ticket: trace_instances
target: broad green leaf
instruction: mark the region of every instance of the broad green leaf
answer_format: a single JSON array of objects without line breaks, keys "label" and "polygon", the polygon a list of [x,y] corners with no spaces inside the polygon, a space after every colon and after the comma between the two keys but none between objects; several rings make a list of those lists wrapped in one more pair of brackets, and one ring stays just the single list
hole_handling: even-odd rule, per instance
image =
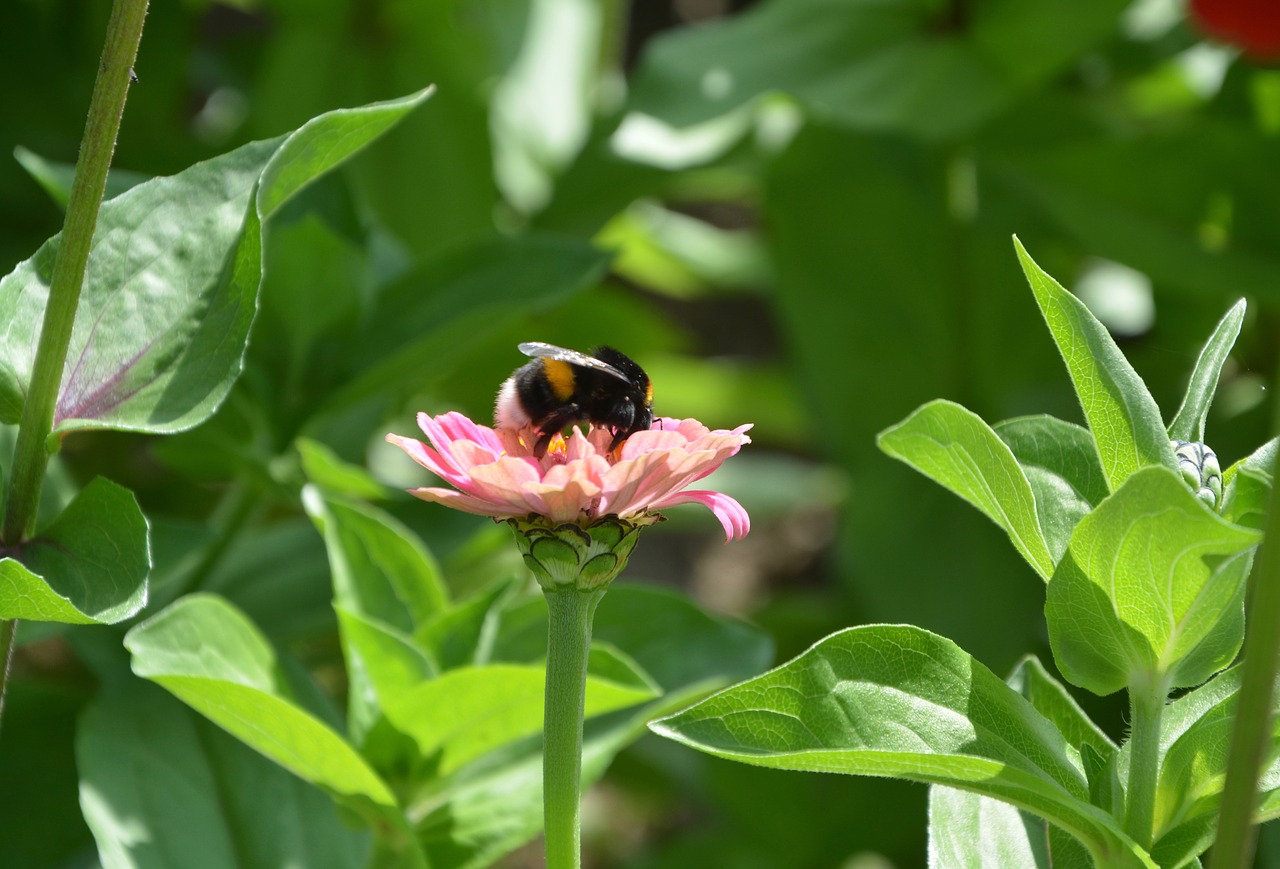
[{"label": "broad green leaf", "polygon": [[347,724],[353,742],[362,747],[377,720],[385,698],[394,696],[438,674],[438,666],[406,635],[383,623],[346,609],[335,603],[347,672],[348,715]]},{"label": "broad green leaf", "polygon": [[1068,551],[1049,584],[1046,608],[1050,639],[1056,662],[1069,681],[1103,696],[1130,685],[1135,677],[1168,677],[1174,687],[1196,685],[1230,663],[1243,637],[1242,595],[1252,546],[1260,540],[1257,533],[1226,522],[1198,499],[1174,471],[1149,467],[1132,475],[1121,488],[1077,525]]},{"label": "broad green leaf", "polygon": [[649,725],[655,732],[710,754],[747,763],[782,769],[890,776],[967,789],[1024,808],[1062,827],[1088,845],[1092,854],[1124,855],[1127,865],[1154,866],[1108,814],[1088,804],[1087,782],[1063,736],[1031,704],[949,641],[912,626],[879,626],[850,628],[830,636],[781,667],[723,691],[679,713]]},{"label": "broad green leaf", "polygon": [[1092,436],[1086,428],[1048,415],[1032,415],[1001,421],[992,426],[996,433],[1009,447],[1020,464],[1025,468],[1032,466],[1041,468],[1065,480],[1075,492],[1092,506],[1099,504],[1110,493]]},{"label": "broad green leaf", "polygon": [[80,719],[76,744],[81,806],[97,841],[99,858],[106,869],[168,869],[179,864],[190,869],[277,869],[284,866],[342,869],[365,864],[370,838],[343,825],[330,798],[202,720],[159,689],[134,679],[113,685],[92,702]]},{"label": "broad green leaf", "polygon": [[300,777],[328,791],[356,811],[399,827],[404,823],[391,791],[344,738],[296,703],[281,671],[275,651],[253,624],[226,602],[212,595],[198,594],[187,596],[131,630],[125,638],[135,673],[160,685],[219,726]]},{"label": "broad green leaf", "polygon": [[1106,330],[1080,301],[1040,268],[1015,237],[1016,251],[1046,323],[1066,365],[1096,444],[1099,458],[1110,489],[1114,491],[1135,471],[1149,465],[1177,466],[1159,410],[1143,382],[1125,358]]},{"label": "broad green leaf", "polygon": [[[1094,864],[1084,846],[1062,830],[1009,804],[972,792],[933,784],[929,790],[929,869],[981,869],[998,866],[1034,867],[1038,869],[1091,868]],[[1006,682],[1055,725],[1068,744],[1085,749],[1095,748],[1113,758],[1118,750],[1034,656],[1027,656],[1020,661]]]},{"label": "broad green leaf", "polygon": [[[399,100],[326,113],[288,136],[249,144],[172,176],[144,182],[102,205],[55,411],[55,432],[94,428],[166,433],[188,429],[213,414],[240,372],[262,272],[261,224],[298,190],[376,138],[429,96],[426,91]],[[0,320],[9,324],[9,337],[0,347],[0,420],[16,422],[29,384],[37,339],[60,237],[56,235],[0,282]]]},{"label": "broad green leaf", "polygon": [[1088,744],[1105,759],[1109,759],[1119,750],[1113,741],[1093,722],[1061,683],[1050,675],[1035,656],[1029,655],[1020,661],[1007,681],[1011,688],[1023,696],[1043,715],[1052,722],[1069,744],[1078,748]]},{"label": "broad green leaf", "polygon": [[[643,734],[647,721],[683,707],[714,688],[759,672],[771,662],[772,646],[767,635],[744,624],[710,616],[673,591],[616,583],[598,607],[593,638],[611,644],[642,666],[667,692],[661,700],[587,720],[584,730],[584,786],[598,779],[617,752]],[[435,804],[418,829],[435,869],[479,869],[537,834],[542,825],[540,741],[535,735],[489,754],[450,777],[446,801]],[[540,594],[503,611],[501,630],[493,649],[497,660],[535,662],[546,655],[546,605]]]},{"label": "broad green leaf", "polygon": [[1054,562],[1040,527],[1032,487],[1011,451],[985,422],[967,409],[948,401],[936,400],[921,407],[905,420],[879,434],[876,442],[884,452],[905,462],[963,498],[990,518],[1006,532],[1017,550],[1046,581],[1053,574]]},{"label": "broad green leaf", "polygon": [[1221,370],[1238,336],[1246,312],[1246,301],[1242,299],[1234,304],[1219,322],[1199,356],[1191,376],[1183,402],[1168,428],[1169,438],[1193,442],[1204,442],[1206,418],[1215,394]]},{"label": "broad green leaf", "polygon": [[633,109],[682,128],[723,115],[769,92],[783,91],[800,99],[818,113],[861,129],[892,130],[932,139],[967,133],[1015,101],[1019,94],[1052,76],[1093,45],[1110,37],[1123,4],[1114,0],[1090,0],[1067,9],[1046,3],[975,5],[958,21],[945,5],[924,0],[895,3],[833,3],[828,0],[772,0],[740,14],[695,27],[677,29],[652,42],[634,82]]},{"label": "broad green leaf", "polygon": [[436,561],[411,531],[385,512],[369,505],[335,496],[326,496],[313,485],[303,490],[304,507],[325,538],[333,580],[335,601],[344,608],[381,621],[406,633],[442,612],[448,606],[447,593]]},{"label": "broad green leaf", "polygon": [[1280,454],[1280,438],[1275,438],[1266,443],[1249,456],[1233,464],[1223,473],[1224,495],[1222,513],[1229,521],[1261,529],[1267,510],[1277,454]]},{"label": "broad green leaf", "polygon": [[929,869],[991,869],[995,867],[1019,867],[1023,869],[1093,869],[1095,864],[1084,846],[1063,831],[1009,804],[971,792],[934,784],[929,790]]},{"label": "broad green leaf", "polygon": [[362,467],[345,462],[325,444],[306,438],[299,438],[295,442],[304,474],[310,482],[328,493],[354,498],[377,499],[385,497],[388,493],[387,488]]},{"label": "broad green leaf", "polygon": [[85,624],[119,622],[137,613],[146,603],[150,555],[147,523],[131,491],[100,477],[84,488],[52,523],[13,551],[0,551],[9,556],[0,560],[0,618]]},{"label": "broad green leaf", "polygon": [[[543,719],[545,671],[542,667],[498,664],[482,667],[462,667],[448,671],[436,679],[421,683],[409,690],[383,700],[386,718],[399,730],[415,740],[423,757],[438,756],[436,768],[441,776],[449,774],[495,748],[539,732]],[[588,675],[584,715],[589,718],[652,699],[653,691],[634,682],[619,683]]]}]

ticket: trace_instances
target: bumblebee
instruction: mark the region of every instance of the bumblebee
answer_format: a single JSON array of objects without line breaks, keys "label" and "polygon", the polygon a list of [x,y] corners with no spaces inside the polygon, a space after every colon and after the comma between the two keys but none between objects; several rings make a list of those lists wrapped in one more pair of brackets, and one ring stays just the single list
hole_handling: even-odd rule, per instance
[{"label": "bumblebee", "polygon": [[585,421],[611,430],[614,436],[609,449],[614,450],[633,433],[649,429],[653,424],[652,385],[643,369],[623,353],[608,347],[599,347],[590,355],[540,342],[526,342],[518,345],[518,350],[534,359],[517,369],[502,383],[495,402],[495,427],[517,430],[531,427],[540,434],[533,451],[536,456],[544,455],[551,438],[570,425]]}]

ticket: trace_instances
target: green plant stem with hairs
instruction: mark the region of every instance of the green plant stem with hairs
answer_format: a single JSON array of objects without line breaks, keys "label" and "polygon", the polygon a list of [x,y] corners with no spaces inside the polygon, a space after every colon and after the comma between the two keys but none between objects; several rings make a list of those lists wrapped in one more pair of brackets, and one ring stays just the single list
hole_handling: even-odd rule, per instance
[{"label": "green plant stem with hairs", "polygon": [[549,615],[548,648],[545,691],[543,777],[546,868],[551,869],[577,869],[581,865],[580,838],[581,761],[585,688],[593,615],[606,590],[582,591],[569,589],[545,591]]},{"label": "green plant stem with hairs", "polygon": [[[7,547],[16,547],[33,533],[40,494],[50,456],[57,446],[50,443],[56,403],[89,254],[148,7],[148,0],[115,0],[107,27],[104,49],[92,96],[52,275],[29,388],[22,411],[12,464],[0,541]],[[7,686],[16,622],[0,623],[0,716]]]}]

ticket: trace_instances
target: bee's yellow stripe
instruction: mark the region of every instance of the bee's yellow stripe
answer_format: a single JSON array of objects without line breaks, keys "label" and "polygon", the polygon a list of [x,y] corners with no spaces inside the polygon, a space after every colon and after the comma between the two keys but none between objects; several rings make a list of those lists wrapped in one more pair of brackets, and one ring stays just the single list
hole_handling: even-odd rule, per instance
[{"label": "bee's yellow stripe", "polygon": [[573,395],[575,387],[575,380],[573,368],[569,363],[560,360],[543,358],[544,372],[556,398],[562,401],[566,401]]}]

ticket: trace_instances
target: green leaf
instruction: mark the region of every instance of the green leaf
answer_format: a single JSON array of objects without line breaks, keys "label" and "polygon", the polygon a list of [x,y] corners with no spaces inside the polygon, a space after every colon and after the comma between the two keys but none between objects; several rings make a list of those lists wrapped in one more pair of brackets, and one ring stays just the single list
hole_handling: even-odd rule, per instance
[{"label": "green leaf", "polygon": [[1132,474],[1142,467],[1156,465],[1177,468],[1159,410],[1143,382],[1130,365],[1106,330],[1080,301],[1038,266],[1015,237],[1015,248],[1042,314],[1066,365],[1096,444],[1102,467],[1110,488],[1113,492]]},{"label": "green leaf", "polygon": [[987,424],[970,411],[952,402],[936,400],[921,407],[905,420],[879,434],[876,442],[884,452],[905,462],[966,500],[990,518],[1007,533],[1015,548],[1046,581],[1053,573],[1054,563],[1039,524],[1032,487],[1011,451]]},{"label": "green leaf", "polygon": [[[287,137],[250,144],[169,177],[149,180],[104,204],[100,212],[55,413],[55,433],[92,427],[168,434],[191,427],[213,414],[240,372],[262,272],[261,224],[303,186],[370,142],[427,98],[426,91],[399,100],[323,114]],[[16,422],[29,384],[38,333],[60,237],[56,235],[0,282],[0,320],[9,323],[9,339],[0,346],[0,420]]]},{"label": "green leaf", "polygon": [[436,561],[413,533],[390,515],[370,505],[326,495],[312,485],[303,490],[304,507],[325,538],[333,580],[335,602],[351,611],[374,618],[409,633],[447,608],[448,595]]},{"label": "green leaf", "polygon": [[[385,700],[384,712],[392,725],[416,741],[422,756],[437,759],[435,767],[440,775],[447,775],[495,748],[539,732],[542,725],[545,675],[543,667],[499,664],[482,667],[460,667]],[[584,715],[588,718],[643,702],[653,697],[653,691],[631,679],[625,684],[588,675]]]},{"label": "green leaf", "polygon": [[822,0],[773,0],[741,14],[699,26],[676,29],[654,41],[646,53],[633,86],[632,109],[681,128],[719,117],[771,91],[793,94],[820,114],[861,129],[893,130],[931,139],[967,133],[1015,101],[1019,94],[1052,76],[1091,46],[1109,37],[1125,4],[1112,0],[1091,0],[1068,9],[1045,3],[974,5],[958,16],[942,3],[919,0],[888,5],[872,3],[836,4]]},{"label": "green leaf", "polygon": [[306,438],[299,438],[295,442],[304,474],[310,482],[328,493],[352,498],[373,499],[384,498],[388,492],[387,488],[362,467],[345,462],[325,444]]},{"label": "green leaf", "polygon": [[1007,444],[1018,461],[1025,469],[1030,466],[1041,468],[1063,479],[1082,498],[1094,507],[1110,493],[1093,438],[1088,430],[1078,425],[1046,415],[1031,415],[998,422],[993,427],[998,436]]},{"label": "green leaf", "polygon": [[11,552],[14,556],[0,560],[0,618],[85,624],[119,622],[137,613],[146,603],[150,556],[147,523],[131,491],[100,477],[90,482],[51,524]]},{"label": "green leaf", "polygon": [[1199,355],[1188,385],[1186,394],[1178,411],[1168,428],[1169,438],[1193,442],[1204,442],[1205,424],[1208,412],[1216,391],[1221,370],[1238,336],[1246,312],[1246,301],[1241,299],[1233,305],[1219,322]]},{"label": "green leaf", "polygon": [[1223,474],[1224,493],[1222,515],[1230,521],[1251,527],[1261,529],[1267,511],[1276,458],[1280,450],[1280,438],[1273,438],[1247,457],[1233,464]]},{"label": "green leaf", "polygon": [[98,696],[80,717],[75,753],[80,774],[80,801],[104,865],[121,869],[169,869],[177,864],[194,869],[276,869],[286,865],[341,869],[365,864],[370,838],[343,824],[328,797],[207,723],[160,690],[136,680],[115,683]]},{"label": "green leaf", "polygon": [[[14,150],[15,159],[44,190],[55,203],[65,211],[68,202],[75,169],[73,165],[52,162],[19,145]],[[113,168],[108,174],[104,196],[104,202],[111,199],[147,180],[150,176]]]},{"label": "green leaf", "polygon": [[1049,584],[1046,607],[1050,639],[1056,662],[1068,680],[1097,694],[1108,694],[1134,683],[1135,678],[1165,678],[1175,687],[1196,685],[1230,663],[1243,637],[1242,598],[1251,552],[1261,535],[1226,522],[1195,496],[1176,473],[1162,468],[1146,468],[1132,475],[1119,490],[1080,522],[1072,536],[1069,550]]},{"label": "green leaf", "polygon": [[966,791],[933,784],[929,789],[929,869],[988,869],[992,867],[1023,867],[1027,869],[1092,869],[1095,865],[1087,850],[1078,841],[1045,821],[1028,814],[1007,803]]},{"label": "green leaf", "polygon": [[1007,681],[1010,686],[1030,702],[1034,708],[1052,722],[1069,744],[1078,748],[1087,744],[1106,761],[1118,752],[1118,747],[1087,715],[1062,684],[1049,673],[1035,656],[1029,654],[1020,661]]},{"label": "green leaf", "polygon": [[326,790],[358,813],[403,829],[404,820],[388,787],[345,739],[295,702],[278,663],[275,651],[250,621],[225,601],[209,594],[194,594],[184,598],[132,629],[125,637],[125,645],[131,653],[133,672],[157,683],[216,724],[303,779]]},{"label": "green leaf", "polygon": [[867,626],[837,632],[781,667],[721,692],[677,714],[650,724],[655,732],[712,755],[773,768],[898,777],[967,789],[1024,808],[1064,828],[1089,846],[1092,853],[1124,854],[1128,865],[1154,866],[1118,827],[1113,817],[1088,804],[1087,782],[1060,733],[1023,698],[949,641],[912,626]]},{"label": "green leaf", "polygon": [[[972,792],[935,785],[929,788],[929,864],[932,869],[961,869],[965,867],[1024,866],[1039,869],[1062,869],[1066,867],[1089,869],[1095,865],[1083,845],[1065,832],[1009,804]],[[1068,744],[1085,749],[1086,773],[1088,753],[1113,759],[1119,750],[1085,714],[1063,686],[1046,671],[1037,658],[1029,655],[1023,658],[1006,681],[1012,689],[1022,695],[1062,733]]]},{"label": "green leaf", "polygon": [[382,623],[346,609],[335,603],[347,670],[348,715],[347,726],[354,742],[363,747],[378,719],[385,700],[437,675],[440,670],[433,660],[406,635]]}]

